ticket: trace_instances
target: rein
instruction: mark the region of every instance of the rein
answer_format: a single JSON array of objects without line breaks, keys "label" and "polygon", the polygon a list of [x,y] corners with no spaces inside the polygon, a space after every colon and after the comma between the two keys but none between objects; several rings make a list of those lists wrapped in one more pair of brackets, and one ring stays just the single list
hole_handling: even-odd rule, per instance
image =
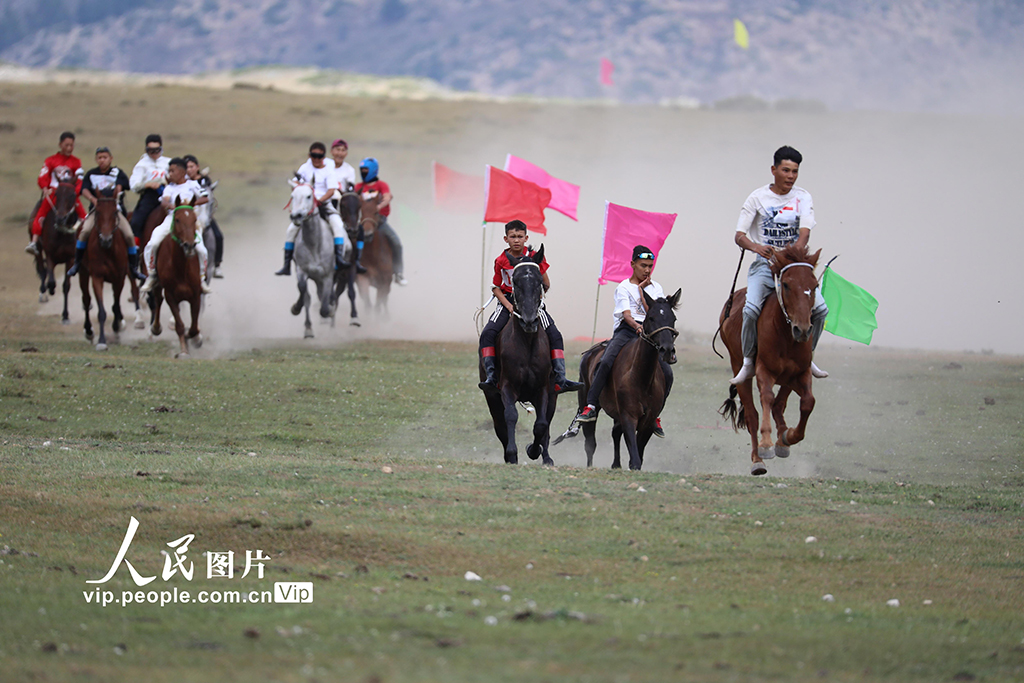
[{"label": "rein", "polygon": [[781,283],[782,276],[789,268],[801,266],[813,268],[811,264],[803,262],[798,262],[796,263],[791,263],[780,270],[779,274],[774,277],[776,294],[782,311],[788,325],[792,325],[790,317],[786,309],[782,294]]},{"label": "rein", "polygon": [[724,310],[724,314],[721,318],[722,322],[720,322],[712,341],[712,348],[718,357],[724,359],[723,355],[717,351],[715,344],[717,338],[721,335],[722,325],[729,316],[734,297],[736,285],[746,250],[740,247],[740,257],[730,292],[730,295],[726,303]]},{"label": "rein", "polygon": [[[514,276],[515,271],[521,267],[527,266],[531,266],[537,268],[539,272],[539,265],[529,260],[524,260],[518,264],[513,267],[512,271]],[[520,320],[524,320],[522,316],[516,309],[517,307],[515,301],[513,301],[513,308],[512,315],[519,318]]]},{"label": "rein", "polygon": [[[313,201],[313,208],[305,215],[311,216],[318,210],[320,203],[317,199],[313,185],[309,183],[299,183],[294,187],[306,186],[310,188]],[[288,210],[293,201],[293,196],[292,196],[282,210]]]}]

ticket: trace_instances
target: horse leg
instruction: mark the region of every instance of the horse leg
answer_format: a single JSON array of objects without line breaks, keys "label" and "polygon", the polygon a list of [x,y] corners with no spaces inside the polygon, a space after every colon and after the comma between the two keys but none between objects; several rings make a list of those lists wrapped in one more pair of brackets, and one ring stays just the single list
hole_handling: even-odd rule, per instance
[{"label": "horse leg", "polygon": [[39,298],[39,303],[46,303],[49,299],[49,298],[46,292],[46,278],[47,272],[45,266],[45,262],[41,256],[37,255],[35,258],[35,262],[37,275],[40,279]]},{"label": "horse leg", "polygon": [[185,326],[181,318],[180,307],[180,302],[171,297],[167,297],[167,303],[175,323],[175,330],[179,338],[180,352],[174,357],[179,358],[189,358],[188,349],[185,334]]},{"label": "horse leg", "polygon": [[84,328],[85,338],[91,342],[94,336],[93,330],[90,318],[91,300],[89,289],[89,282],[84,276],[80,278],[80,284],[82,295],[82,303],[84,314]]},{"label": "horse leg", "polygon": [[360,326],[361,324],[358,317],[356,302],[355,268],[350,268],[349,270],[347,288],[347,293],[350,303],[351,312],[350,315],[350,326]]},{"label": "horse leg", "polygon": [[112,310],[114,315],[114,319],[112,325],[112,331],[116,336],[124,328],[123,324],[124,318],[120,302],[120,299],[123,288],[123,280],[112,283],[113,297]]},{"label": "horse leg", "polygon": [[203,305],[203,294],[198,294],[190,300],[191,325],[187,335],[188,338],[196,349],[201,347],[203,343],[203,338],[200,332],[198,321]]},{"label": "horse leg", "polygon": [[771,437],[772,430],[771,419],[772,411],[775,398],[774,393],[774,378],[763,371],[759,371],[757,379],[761,405],[760,432],[760,439],[758,443],[758,456],[763,459],[770,459],[775,457],[774,448]]},{"label": "horse leg", "polygon": [[318,295],[320,304],[320,309],[319,313],[321,318],[326,319],[332,318],[332,296],[333,280],[325,279],[317,284]]},{"label": "horse leg", "polygon": [[134,277],[130,276],[129,275],[131,296],[135,307],[135,318],[134,325],[135,329],[145,329],[145,319],[141,305],[141,300],[138,283]]},{"label": "horse leg", "polygon": [[95,348],[98,351],[104,351],[108,348],[105,335],[105,324],[107,316],[103,300],[103,279],[96,275],[92,275],[91,280],[93,291],[97,304],[97,317],[99,329],[99,337]]},{"label": "horse leg", "polygon": [[554,464],[549,455],[547,449],[550,423],[549,406],[550,400],[549,393],[546,389],[541,392],[540,405],[534,405],[536,414],[533,430],[534,440],[527,449],[527,454],[530,459],[536,459],[543,454],[545,466]]},{"label": "horse leg", "polygon": [[508,437],[507,425],[504,414],[504,405],[500,396],[496,395],[493,392],[486,395],[486,399],[496,435],[502,445],[503,450],[507,447]]},{"label": "horse leg", "polygon": [[653,435],[653,429],[637,434],[637,441],[638,453],[641,466],[642,466],[646,447]]},{"label": "horse leg", "polygon": [[518,411],[516,407],[516,397],[513,395],[511,387],[507,383],[501,388],[501,393],[504,410],[504,416],[506,424],[507,440],[505,447],[505,462],[509,464],[517,464],[518,460],[517,447],[515,439],[515,431],[518,418]]},{"label": "horse leg", "polygon": [[784,414],[786,409],[788,398],[792,391],[790,387],[781,387],[776,396],[772,410],[772,414],[775,421],[778,438],[775,443],[774,448],[774,453],[776,457],[783,458],[787,458],[790,453],[789,445],[786,441],[786,437],[787,427]]},{"label": "horse leg", "polygon": [[616,421],[613,425],[611,434],[613,439],[614,453],[611,469],[621,469],[620,450],[621,438],[623,433],[621,424]]},{"label": "horse leg", "polygon": [[737,388],[746,423],[745,426],[750,436],[752,445],[751,458],[751,475],[766,475],[767,470],[758,452],[758,426],[759,416],[753,396],[752,382],[749,380],[740,384]]},{"label": "horse leg", "polygon": [[585,439],[585,449],[587,457],[587,467],[593,467],[593,456],[596,450],[596,422],[588,422],[582,424],[582,429]]},{"label": "horse leg", "polygon": [[808,371],[806,380],[796,390],[801,397],[800,406],[800,419],[796,428],[787,430],[783,441],[786,446],[795,445],[804,439],[806,426],[809,416],[813,410],[815,403],[815,399],[812,392],[810,377],[810,372]]},{"label": "horse leg", "polygon": [[297,286],[299,294],[298,298],[295,304],[293,304],[290,310],[293,316],[297,316],[301,313],[305,302],[305,298],[307,278],[304,273],[300,272],[297,278]]},{"label": "horse leg", "polygon": [[[68,308],[68,297],[71,287],[71,277],[67,275],[66,270],[62,285],[63,301],[63,306],[61,322],[62,325],[70,324]],[[65,264],[65,269],[67,270],[71,267]]]},{"label": "horse leg", "polygon": [[150,294],[151,323],[151,334],[158,337],[162,331],[162,327],[160,321],[160,314],[163,301],[163,295],[162,290],[158,285]]},{"label": "horse leg", "polygon": [[56,265],[48,255],[46,258],[46,274],[47,279],[46,284],[49,295],[51,296],[55,295],[56,288],[55,273]]},{"label": "horse leg", "polygon": [[621,429],[629,455],[629,466],[631,470],[640,470],[642,466],[637,439],[636,422],[631,417],[621,422]]}]

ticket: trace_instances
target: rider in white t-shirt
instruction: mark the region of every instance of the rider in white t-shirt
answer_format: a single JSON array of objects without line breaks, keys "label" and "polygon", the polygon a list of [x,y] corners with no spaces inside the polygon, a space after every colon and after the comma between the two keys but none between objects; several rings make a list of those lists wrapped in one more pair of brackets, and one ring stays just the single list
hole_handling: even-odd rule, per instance
[{"label": "rider in white t-shirt", "polygon": [[339,193],[344,193],[352,190],[358,182],[356,171],[346,160],[348,153],[348,147],[347,142],[343,139],[337,139],[332,143],[331,154],[335,167],[335,173],[338,181]]},{"label": "rider in white t-shirt", "polygon": [[[157,283],[156,260],[160,243],[170,233],[174,217],[175,202],[179,199],[183,202],[192,202],[193,207],[204,204],[209,201],[206,190],[197,182],[188,178],[186,174],[186,161],[177,157],[170,160],[167,173],[168,184],[164,188],[160,201],[167,210],[167,216],[159,226],[155,228],[144,250],[144,256],[148,271],[148,278],[139,290],[148,293]],[[197,219],[195,243],[196,251],[199,257],[200,273],[206,273],[208,254],[202,240],[203,225]],[[212,293],[205,280],[201,277],[200,282],[203,293]]]},{"label": "rider in white t-shirt", "polygon": [[[754,375],[757,338],[757,321],[766,298],[771,295],[775,287],[769,261],[775,249],[781,249],[795,242],[799,247],[806,247],[815,224],[813,205],[810,193],[795,185],[803,155],[792,147],[784,146],[776,150],[771,171],[775,181],[750,193],[742,208],[735,232],[735,241],[740,247],[754,252],[756,256],[748,272],[746,298],[743,313],[741,339],[744,358],[742,369],[730,382],[734,385],[744,382]],[[828,310],[819,288],[815,292],[815,301],[811,316],[812,328],[812,345],[816,346],[823,330]],[[811,363],[812,376],[819,378],[827,377],[828,373]]]},{"label": "rider in white t-shirt", "polygon": [[[296,172],[296,177],[300,182],[308,184],[313,188],[314,200],[322,216],[328,221],[334,237],[336,268],[341,269],[350,265],[344,258],[345,229],[337,209],[330,200],[339,188],[333,159],[326,159],[326,148],[323,143],[315,142],[309,147],[309,157]],[[294,254],[294,242],[300,227],[291,220],[287,229],[284,250],[284,266],[275,275],[290,275],[292,258]]]}]

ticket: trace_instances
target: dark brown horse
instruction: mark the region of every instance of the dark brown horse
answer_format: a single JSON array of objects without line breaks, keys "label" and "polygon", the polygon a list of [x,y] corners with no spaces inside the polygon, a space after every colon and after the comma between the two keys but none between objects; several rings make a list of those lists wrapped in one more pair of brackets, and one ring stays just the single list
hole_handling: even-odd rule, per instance
[{"label": "dark brown horse", "polygon": [[[64,302],[61,320],[62,324],[69,324],[69,319],[67,299],[71,284],[71,278],[67,276],[66,271],[74,263],[78,217],[76,211],[76,180],[72,174],[67,173],[58,176],[58,185],[52,194],[40,201],[31,215],[34,217],[42,203],[47,201],[52,207],[44,220],[39,242],[40,252],[36,257],[36,269],[41,281],[39,302],[48,301],[47,291],[54,296],[56,289],[55,270],[57,265],[63,264],[66,268],[63,283]],[[31,223],[28,229],[31,235]]]},{"label": "dark brown horse", "polygon": [[369,308],[369,286],[376,288],[375,311],[387,315],[387,302],[394,275],[392,250],[387,240],[375,234],[383,219],[378,210],[379,197],[361,200],[360,224],[365,236],[365,243],[361,260],[367,272],[356,276],[364,308]]},{"label": "dark brown horse", "polygon": [[[202,297],[200,266],[195,247],[197,221],[191,202],[185,203],[178,197],[173,210],[174,216],[170,233],[159,245],[156,259],[158,283],[152,291],[153,298],[151,331],[154,336],[161,334],[160,309],[165,297],[173,317],[181,349],[176,358],[189,358],[187,340],[189,338],[197,349],[203,343],[198,324]],[[190,305],[191,325],[187,333],[181,317],[180,306],[184,301]]]},{"label": "dark brown horse", "polygon": [[[112,331],[116,336],[123,328],[123,316],[120,304],[121,293],[128,273],[128,259],[127,246],[118,227],[118,203],[116,199],[100,196],[94,210],[94,227],[88,238],[85,257],[80,275],[83,306],[85,313],[85,335],[88,340],[93,340],[93,331],[89,314],[91,303],[89,288],[90,282],[98,307],[99,336],[95,350],[102,351],[108,349],[105,333],[106,310],[104,305],[103,288],[105,282],[111,283],[113,295],[112,309],[114,316]],[[138,284],[134,278],[129,278],[133,301],[138,301]]]},{"label": "dark brown horse", "polygon": [[[760,442],[758,438],[758,413],[754,399],[751,379],[730,388],[730,396],[722,405],[719,413],[730,420],[735,430],[745,424],[752,441],[751,474],[762,475],[768,472],[763,460],[789,456],[789,447],[804,440],[806,424],[816,402],[812,392],[812,335],[811,314],[818,285],[814,272],[820,253],[808,254],[806,249],[791,245],[773,255],[770,264],[776,283],[775,296],[769,296],[765,302],[757,324],[757,353],[755,369],[761,402]],[[739,372],[743,361],[741,340],[742,310],[745,302],[746,288],[734,293],[731,303],[727,302],[720,317],[722,338],[729,352],[734,375]],[[793,391],[800,397],[800,419],[796,428],[787,428],[784,416],[788,398]],[[778,439],[773,446],[771,422],[773,416],[776,424]],[[738,411],[735,400],[738,393],[741,403]],[[778,396],[774,394],[774,385],[780,386]]]},{"label": "dark brown horse", "polygon": [[350,303],[350,326],[361,326],[358,316],[356,301],[357,286],[356,281],[357,274],[354,265],[356,259],[355,249],[357,244],[365,241],[365,234],[360,219],[363,201],[361,195],[353,191],[346,191],[341,194],[338,203],[339,214],[345,227],[349,243],[354,248],[350,259],[353,266],[338,272],[337,280],[337,299],[347,290]]},{"label": "dark brown horse", "polygon": [[[555,411],[557,396],[551,384],[551,363],[548,337],[541,325],[543,285],[539,264],[543,261],[544,249],[543,244],[534,257],[523,261],[513,269],[512,280],[515,304],[515,311],[497,338],[495,349],[498,368],[498,390],[485,393],[497,437],[503,445],[505,463],[518,464],[518,456],[515,433],[518,416],[517,401],[530,402],[536,411],[532,443],[527,449],[527,454],[532,460],[542,456],[544,465],[554,465],[548,451],[550,424]],[[480,368],[481,381],[486,376],[481,361]]]},{"label": "dark brown horse", "polygon": [[[643,335],[624,345],[615,360],[600,399],[601,408],[614,420],[612,431],[614,447],[613,469],[621,468],[620,451],[620,438],[625,437],[631,471],[642,469],[645,448],[653,434],[657,420],[664,406],[666,390],[666,378],[660,362],[675,364],[676,356],[674,343],[678,333],[674,328],[676,320],[674,310],[678,306],[682,293],[681,289],[669,297],[655,300],[643,291],[647,313],[643,323]],[[602,344],[587,351],[581,361],[580,379],[585,385],[578,393],[581,411],[585,406],[587,393],[605,349]],[[593,456],[596,449],[596,422],[583,423],[588,468],[593,465]]]}]

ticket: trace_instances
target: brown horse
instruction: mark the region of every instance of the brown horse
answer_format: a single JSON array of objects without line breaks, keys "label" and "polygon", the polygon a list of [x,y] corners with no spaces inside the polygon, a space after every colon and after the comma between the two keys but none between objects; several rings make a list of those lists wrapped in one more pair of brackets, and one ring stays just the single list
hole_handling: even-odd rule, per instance
[{"label": "brown horse", "polygon": [[[768,471],[762,459],[789,457],[789,447],[804,440],[807,421],[814,407],[811,370],[812,348],[811,314],[818,285],[814,272],[820,253],[808,254],[806,249],[791,245],[775,253],[770,262],[776,285],[776,296],[765,301],[757,326],[757,353],[755,369],[762,410],[759,442],[758,437],[758,412],[753,398],[752,379],[730,388],[730,395],[719,411],[722,416],[730,419],[735,430],[745,424],[752,441],[751,474],[762,475]],[[742,314],[747,289],[737,291],[723,309],[720,319],[722,338],[729,352],[734,375],[739,372],[743,361],[741,340]],[[800,397],[800,419],[796,428],[787,428],[784,416],[788,398],[793,391]],[[776,421],[778,439],[773,446],[771,438],[771,417]],[[738,412],[735,400],[738,393],[741,403]],[[774,385],[780,386],[778,396],[774,394]]]},{"label": "brown horse", "polygon": [[[652,436],[666,398],[666,378],[661,363],[676,363],[675,340],[679,333],[674,328],[676,320],[674,310],[678,306],[682,293],[681,288],[672,296],[655,300],[643,291],[647,312],[643,325],[643,334],[624,345],[615,360],[600,399],[602,409],[614,420],[612,435],[614,446],[613,470],[621,468],[620,451],[620,438],[625,437],[630,470],[641,470],[646,446]],[[587,351],[581,361],[580,379],[585,385],[578,393],[581,411],[586,405],[586,397],[605,349],[604,345],[598,345]],[[583,423],[588,468],[593,465],[593,456],[596,449],[596,422]]]},{"label": "brown horse", "polygon": [[[176,358],[189,358],[186,338],[190,339],[197,349],[203,342],[198,325],[202,297],[200,266],[195,247],[197,219],[191,202],[185,203],[178,197],[173,210],[174,216],[170,234],[159,244],[156,258],[158,282],[152,291],[152,315],[151,332],[155,336],[162,332],[160,321],[160,308],[165,297],[173,317],[181,349]],[[183,301],[190,305],[191,325],[187,333],[181,317],[180,305]]]},{"label": "brown horse", "polygon": [[382,237],[375,239],[378,228],[383,220],[378,210],[379,196],[371,199],[362,199],[360,211],[360,227],[364,230],[365,240],[361,261],[367,272],[356,276],[364,308],[369,308],[369,286],[376,288],[375,311],[387,315],[387,302],[394,275],[392,252],[387,240]]},{"label": "brown horse", "polygon": [[[62,324],[69,324],[67,299],[72,280],[67,276],[66,271],[74,263],[78,217],[76,211],[76,180],[72,174],[66,173],[58,176],[58,185],[52,194],[39,202],[32,214],[33,218],[44,201],[51,204],[51,210],[44,219],[42,232],[39,239],[40,252],[36,257],[36,269],[41,281],[39,302],[48,302],[47,289],[50,295],[54,295],[56,290],[55,267],[60,264],[65,265],[65,275],[63,283],[64,303],[61,320]],[[31,223],[28,230],[31,236]]]},{"label": "brown horse", "polygon": [[[94,209],[95,221],[93,230],[88,239],[85,257],[80,275],[83,306],[85,313],[85,335],[88,340],[93,340],[93,331],[89,314],[91,303],[89,288],[90,281],[97,302],[98,310],[99,336],[95,350],[102,351],[107,349],[105,330],[106,313],[103,296],[103,286],[106,281],[112,285],[114,318],[111,331],[116,335],[123,329],[123,316],[120,304],[120,297],[128,271],[128,256],[127,247],[118,227],[118,201],[114,198],[100,196]],[[138,284],[134,278],[129,278],[133,301],[138,302]]]}]

